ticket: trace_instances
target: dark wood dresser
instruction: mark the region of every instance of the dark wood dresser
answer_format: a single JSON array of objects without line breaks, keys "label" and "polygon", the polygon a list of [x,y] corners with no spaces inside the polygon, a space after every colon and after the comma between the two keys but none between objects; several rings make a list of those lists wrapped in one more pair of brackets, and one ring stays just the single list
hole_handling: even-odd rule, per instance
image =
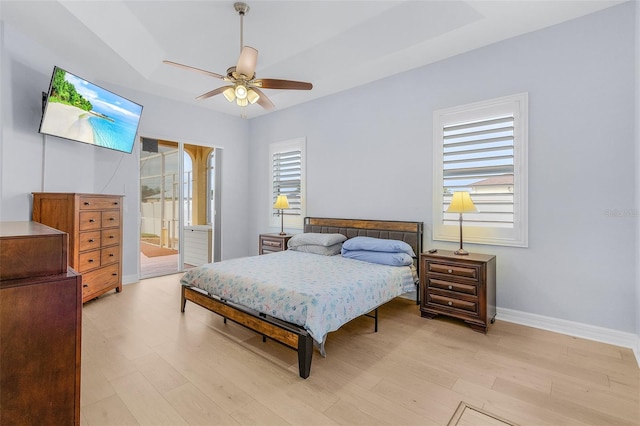
[{"label": "dark wood dresser", "polygon": [[486,333],[489,322],[493,323],[496,313],[496,257],[492,255],[477,254],[457,255],[452,251],[440,250],[434,253],[420,253],[421,317],[432,318],[437,315],[446,315],[464,320],[473,330]]},{"label": "dark wood dresser", "polygon": [[63,193],[33,193],[33,220],[69,234],[69,265],[83,275],[83,303],[114,289],[119,293],[122,289],[122,261],[121,257],[122,237],[122,195]]},{"label": "dark wood dresser", "polygon": [[68,234],[34,222],[0,222],[0,425],[30,425],[43,424],[78,425],[80,421],[81,323],[82,317],[82,277],[67,266]]},{"label": "dark wood dresser", "polygon": [[287,244],[289,240],[294,235],[290,234],[281,235],[276,233],[271,234],[260,234],[259,239],[259,255],[265,254],[287,250]]}]

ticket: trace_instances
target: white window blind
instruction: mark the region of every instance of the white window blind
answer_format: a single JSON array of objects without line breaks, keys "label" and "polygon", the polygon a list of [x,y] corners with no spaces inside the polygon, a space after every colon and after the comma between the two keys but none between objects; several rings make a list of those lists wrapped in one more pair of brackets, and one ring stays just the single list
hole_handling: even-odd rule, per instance
[{"label": "white window blind", "polygon": [[269,222],[271,226],[280,226],[280,211],[272,207],[279,195],[286,195],[289,203],[289,209],[285,209],[283,219],[285,227],[302,229],[305,213],[305,153],[306,141],[304,137],[270,144],[269,154],[270,158],[270,176],[271,186],[269,199],[270,203],[269,207],[270,217]]},{"label": "white window blind", "polygon": [[459,214],[446,212],[455,191],[468,191],[479,212],[463,214],[464,241],[487,244],[522,246],[527,246],[527,133],[528,95],[525,93],[441,110],[434,111],[434,137],[433,240],[455,241],[459,240]]},{"label": "white window blind", "polygon": [[[273,173],[272,177],[273,181],[272,198],[271,204],[275,203],[278,195],[286,195],[289,203],[290,208],[287,210],[287,214],[301,216],[301,183],[302,161],[302,154],[301,150],[291,150],[293,151],[278,152],[273,155],[273,163],[272,167]],[[276,208],[273,212],[276,213]]]},{"label": "white window blind", "polygon": [[446,213],[454,191],[469,191],[478,213],[466,213],[463,220],[469,225],[477,226],[514,228],[514,118],[512,114],[506,116],[491,117],[481,120],[443,126],[443,133],[443,215],[444,223],[448,225],[458,225],[459,214],[455,213]]}]

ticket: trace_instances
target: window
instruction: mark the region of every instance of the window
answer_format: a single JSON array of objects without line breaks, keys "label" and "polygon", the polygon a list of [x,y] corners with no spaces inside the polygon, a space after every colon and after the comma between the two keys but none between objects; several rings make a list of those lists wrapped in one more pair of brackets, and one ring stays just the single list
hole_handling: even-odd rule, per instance
[{"label": "window", "polygon": [[463,217],[464,242],[526,247],[528,234],[527,217],[527,135],[528,95],[525,93],[442,110],[434,111],[434,137],[433,240],[459,241],[459,214],[446,212],[454,191],[469,191],[478,213],[465,213]]},{"label": "window", "polygon": [[278,195],[286,195],[289,203],[290,208],[284,211],[284,227],[302,229],[305,215],[305,149],[306,141],[304,137],[271,144],[269,153],[271,165],[270,170],[271,191],[270,196],[270,225],[274,227],[280,227],[279,211],[272,207]]}]

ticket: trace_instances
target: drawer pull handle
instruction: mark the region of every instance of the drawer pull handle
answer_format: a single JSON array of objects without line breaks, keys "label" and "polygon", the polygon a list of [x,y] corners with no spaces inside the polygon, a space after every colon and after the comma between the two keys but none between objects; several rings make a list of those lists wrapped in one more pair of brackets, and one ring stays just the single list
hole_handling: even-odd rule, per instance
[{"label": "drawer pull handle", "polygon": [[115,205],[119,205],[119,202],[116,201],[112,203]]},{"label": "drawer pull handle", "polygon": [[448,303],[449,306],[452,306],[452,302],[450,300]]},{"label": "drawer pull handle", "polygon": [[115,219],[116,218],[112,217],[108,219],[111,221],[114,221]]},{"label": "drawer pull handle", "polygon": [[89,239],[88,242],[91,243],[95,242],[95,240],[93,239]]},{"label": "drawer pull handle", "polygon": [[109,257],[114,257],[114,255],[115,254],[111,253],[110,252]]},{"label": "drawer pull handle", "polygon": [[450,290],[454,289],[453,288],[452,285],[449,285],[448,288]]},{"label": "drawer pull handle", "polygon": [[89,204],[90,206],[90,202],[86,201],[85,200],[84,205],[88,206]]},{"label": "drawer pull handle", "polygon": [[451,274],[453,271],[450,269],[448,269],[448,273]]},{"label": "drawer pull handle", "polygon": [[87,288],[90,286],[87,284],[83,284],[83,288]]},{"label": "drawer pull handle", "polygon": [[88,261],[89,263],[93,263],[94,261],[94,259],[89,259]]},{"label": "drawer pull handle", "polygon": [[91,223],[95,223],[95,219],[90,219],[89,222]]},{"label": "drawer pull handle", "polygon": [[116,276],[119,274],[115,273],[112,273],[112,276]]},{"label": "drawer pull handle", "polygon": [[116,237],[112,235],[109,236],[110,239],[114,239]]}]

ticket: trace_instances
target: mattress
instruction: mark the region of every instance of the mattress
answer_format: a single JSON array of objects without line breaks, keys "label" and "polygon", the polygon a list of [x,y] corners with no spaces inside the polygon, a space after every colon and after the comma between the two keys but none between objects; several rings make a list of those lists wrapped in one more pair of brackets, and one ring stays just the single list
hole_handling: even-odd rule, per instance
[{"label": "mattress", "polygon": [[338,329],[347,322],[372,310],[399,295],[415,290],[416,276],[414,268],[407,266],[388,266],[336,256],[328,256],[287,250],[266,255],[240,258],[199,266],[186,272],[181,279],[181,284],[195,287],[215,297],[244,306],[264,314],[304,327],[320,347],[324,355],[324,344],[327,334]]}]

